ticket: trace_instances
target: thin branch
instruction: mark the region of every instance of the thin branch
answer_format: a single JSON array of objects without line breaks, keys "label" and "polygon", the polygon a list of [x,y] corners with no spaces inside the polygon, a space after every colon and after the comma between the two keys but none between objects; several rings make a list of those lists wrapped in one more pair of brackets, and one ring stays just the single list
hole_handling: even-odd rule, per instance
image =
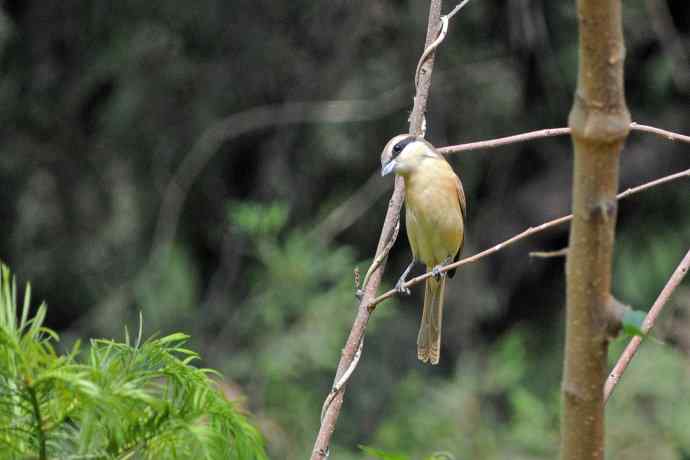
[{"label": "thin branch", "polygon": [[[550,128],[499,138],[448,146],[437,149],[444,154],[449,154],[482,149],[494,148],[516,143],[557,136],[570,135],[571,132],[569,127],[561,128]],[[665,130],[651,126],[639,124],[633,121],[630,125],[630,130],[655,134],[668,140],[690,143],[690,136]]]},{"label": "thin branch", "polygon": [[558,258],[567,256],[568,252],[568,248],[566,247],[559,250],[549,251],[535,251],[529,252],[528,256],[531,258]]},{"label": "thin branch", "polygon": [[[431,54],[435,52],[436,48],[444,41],[448,30],[449,22],[462,8],[468,4],[470,0],[464,0],[457,5],[449,14],[440,17],[441,24],[441,28],[436,39],[430,44],[426,48],[420,57],[415,73],[415,88],[418,92],[420,78],[422,73],[422,66],[428,59]],[[426,130],[425,122],[424,120],[421,129],[422,133],[422,137],[424,137]]]},{"label": "thin branch", "polygon": [[505,137],[482,141],[467,143],[439,148],[438,151],[443,154],[448,154],[481,149],[494,148],[506,145],[549,137],[568,135],[570,134],[570,128],[566,127],[562,128],[549,128]]},{"label": "thin branch", "polygon": [[[400,221],[400,213],[404,197],[404,183],[401,178],[397,178],[392,196],[390,200],[377,248],[375,260],[379,261],[377,266],[365,279],[357,315],[341,355],[332,389],[322,407],[321,425],[311,455],[311,460],[321,460],[328,457],[330,441],[340,412],[347,382],[356,367],[362,352],[364,334],[371,311],[366,307],[375,296],[381,282],[388,252],[396,237]],[[427,31],[422,63],[418,65],[415,77],[416,94],[409,122],[409,133],[417,135],[421,134],[430,89],[434,58],[433,50],[427,51],[438,37],[442,0],[432,0],[430,4]]]},{"label": "thin branch", "polygon": [[686,143],[690,143],[690,136],[681,134],[658,128],[651,126],[639,124],[633,121],[630,126],[631,130],[652,133],[665,138],[671,141],[678,141]]},{"label": "thin branch", "polygon": [[[499,251],[523,239],[546,230],[568,222],[572,220],[572,214],[552,220],[535,227],[531,227],[520,233],[494,246],[472,256],[464,258],[456,262],[447,265],[441,268],[439,272],[446,272],[466,264],[475,262],[483,258]],[[625,190],[617,195],[615,199],[620,200],[648,189],[654,187],[676,180],[690,177],[690,169],[687,169]],[[397,289],[391,289],[372,300],[368,307],[371,311],[380,303],[398,294]],[[420,283],[433,275],[432,272],[427,272],[409,280],[402,285],[405,289]]]},{"label": "thin branch", "polygon": [[470,0],[463,0],[462,2],[457,5],[456,6],[451,12],[444,16],[449,20],[452,19],[460,10],[468,4]]},{"label": "thin branch", "polygon": [[[680,284],[690,268],[690,249],[686,254],[669,279],[646,316],[641,328],[641,330],[645,335],[652,329],[658,316],[670,298],[674,291]],[[641,336],[635,336],[630,341],[607,379],[604,390],[604,402],[608,401],[609,397],[636,353],[642,341]]]}]

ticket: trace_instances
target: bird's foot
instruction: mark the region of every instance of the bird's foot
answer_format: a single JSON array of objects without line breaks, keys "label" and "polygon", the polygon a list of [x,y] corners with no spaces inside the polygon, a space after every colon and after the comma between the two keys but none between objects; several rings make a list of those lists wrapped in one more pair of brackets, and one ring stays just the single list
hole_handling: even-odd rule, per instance
[{"label": "bird's foot", "polygon": [[410,289],[404,286],[405,280],[401,277],[396,284],[394,288],[399,294],[404,295],[410,295],[411,293]]},{"label": "bird's foot", "polygon": [[435,280],[438,281],[439,281],[443,273],[441,271],[444,266],[443,264],[440,264],[432,268],[432,274]]},{"label": "bird's foot", "polygon": [[357,289],[355,293],[355,297],[360,301],[362,300],[364,293],[362,289]]}]

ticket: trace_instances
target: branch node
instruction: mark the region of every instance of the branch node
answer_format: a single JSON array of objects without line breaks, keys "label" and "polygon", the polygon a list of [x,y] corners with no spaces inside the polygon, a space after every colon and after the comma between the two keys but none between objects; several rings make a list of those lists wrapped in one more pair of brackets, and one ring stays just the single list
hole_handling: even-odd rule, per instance
[{"label": "branch node", "polygon": [[596,100],[585,101],[581,94],[576,93],[574,103],[570,113],[568,122],[571,129],[571,135],[583,141],[601,143],[612,143],[624,141],[630,130],[631,119],[627,108],[624,104],[620,105],[609,104]]},{"label": "branch node", "polygon": [[632,310],[632,307],[621,302],[612,295],[610,295],[607,304],[605,305],[606,329],[607,339],[610,341],[617,337],[622,329],[623,325],[623,319],[626,312]]},{"label": "branch node", "polygon": [[616,214],[617,210],[617,199],[604,199],[595,204],[590,208],[588,217],[596,219],[600,217],[604,222],[606,222],[614,218]]},{"label": "branch node", "polygon": [[573,401],[580,402],[586,402],[593,401],[596,397],[584,390],[578,386],[567,382],[563,382],[562,387],[562,394],[567,398]]}]

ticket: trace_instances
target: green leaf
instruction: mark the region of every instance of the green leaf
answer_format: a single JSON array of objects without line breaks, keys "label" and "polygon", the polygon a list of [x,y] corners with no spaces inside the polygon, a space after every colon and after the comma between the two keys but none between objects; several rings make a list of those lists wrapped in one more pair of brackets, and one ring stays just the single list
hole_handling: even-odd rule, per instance
[{"label": "green leaf", "polygon": [[625,312],[623,316],[622,323],[623,330],[626,335],[633,336],[639,336],[644,337],[647,335],[643,332],[642,328],[646,315],[646,313],[642,311],[629,309]]}]

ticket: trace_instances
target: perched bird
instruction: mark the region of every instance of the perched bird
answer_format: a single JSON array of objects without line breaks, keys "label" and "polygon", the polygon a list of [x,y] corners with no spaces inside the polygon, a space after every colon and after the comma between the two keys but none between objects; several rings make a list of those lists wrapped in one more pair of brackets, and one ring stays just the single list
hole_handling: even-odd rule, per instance
[{"label": "perched bird", "polygon": [[405,184],[405,219],[408,238],[412,253],[412,260],[396,284],[399,292],[409,294],[409,290],[403,287],[406,277],[417,261],[422,262],[434,273],[433,277],[427,278],[422,316],[417,342],[418,360],[435,364],[439,362],[441,336],[442,312],[446,275],[451,277],[456,273],[454,269],[444,273],[439,272],[443,265],[458,259],[464,242],[464,220],[466,212],[466,201],[461,181],[446,160],[429,142],[418,136],[403,134],[391,139],[384,148],[381,156],[382,176],[392,173],[403,177]]}]

